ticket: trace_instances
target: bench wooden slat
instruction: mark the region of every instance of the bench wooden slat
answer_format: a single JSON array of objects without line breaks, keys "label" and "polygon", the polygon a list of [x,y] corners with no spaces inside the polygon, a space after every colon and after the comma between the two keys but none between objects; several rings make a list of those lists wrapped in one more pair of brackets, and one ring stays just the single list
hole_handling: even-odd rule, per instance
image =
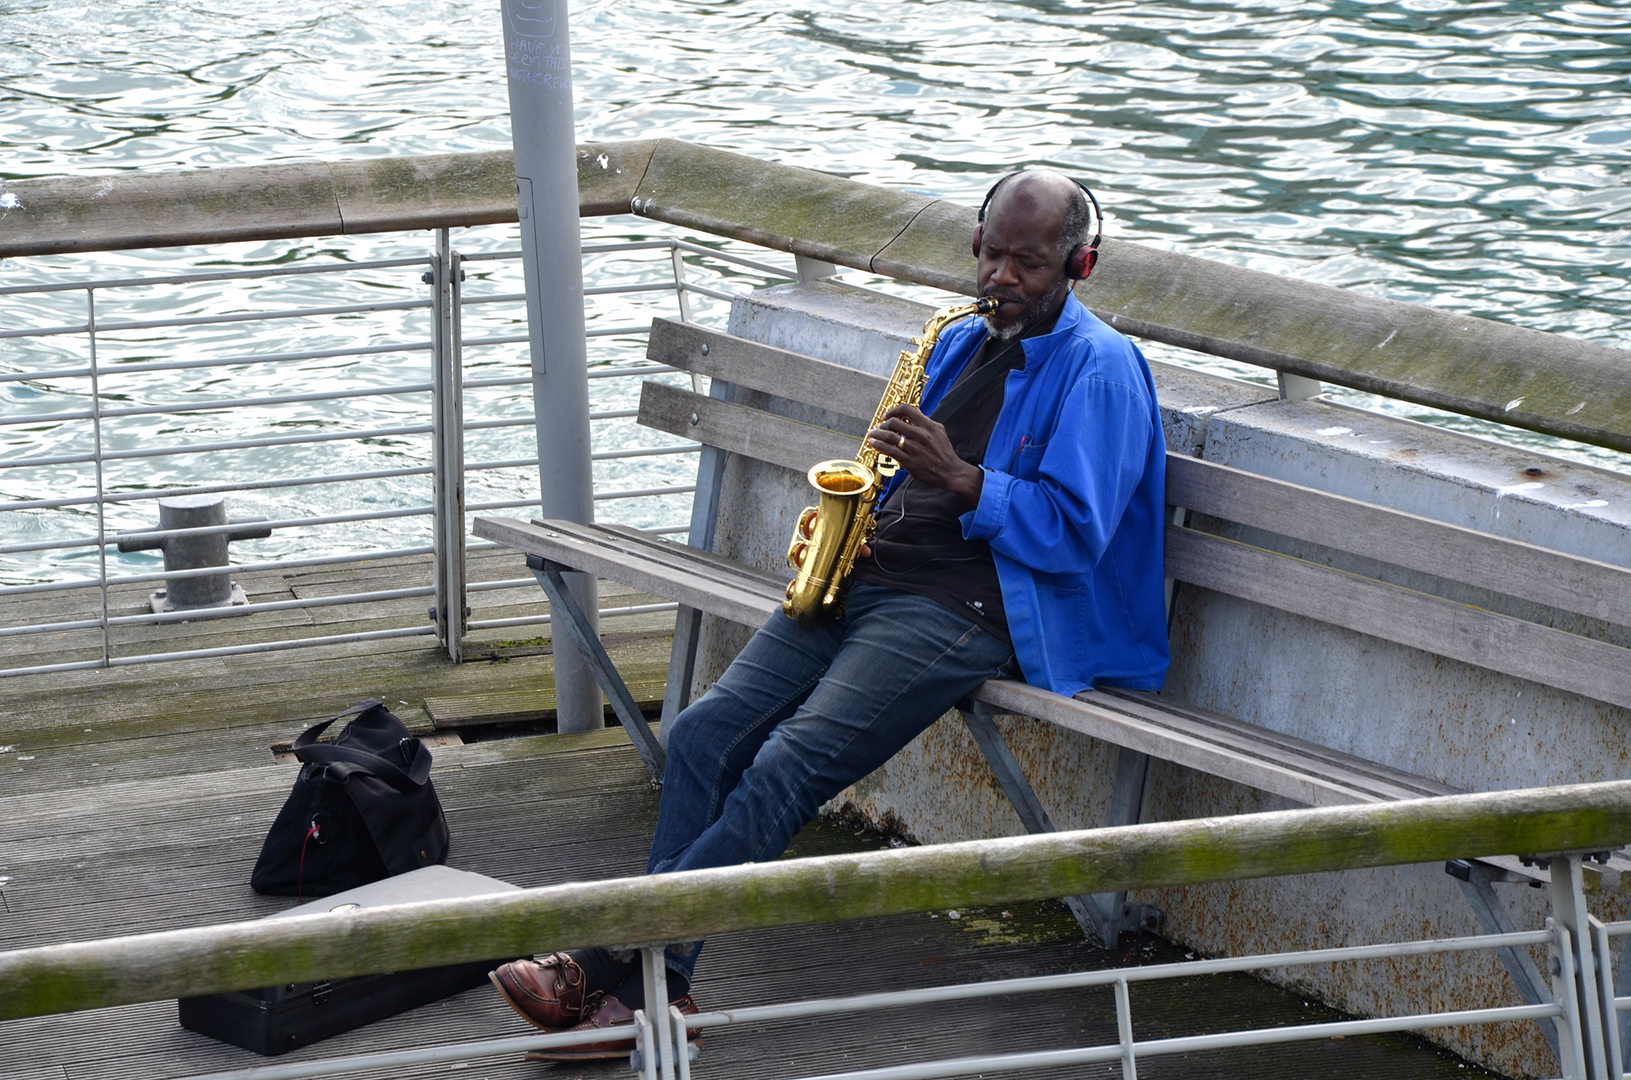
[{"label": "bench wooden slat", "polygon": [[1631,625],[1631,570],[1466,528],[1181,455],[1167,455],[1167,502],[1212,516],[1372,558],[1406,568],[1623,625]]},{"label": "bench wooden slat", "polygon": [[1135,715],[1121,707],[1122,703],[1099,693],[1088,693],[1081,699],[1071,699],[1019,682],[993,679],[974,692],[972,696],[1000,711],[1029,716],[1108,742],[1313,806],[1339,805],[1360,802],[1388,801],[1386,797],[1362,785],[1344,782],[1339,773],[1329,768],[1308,769],[1193,735],[1145,715]]},{"label": "bench wooden slat", "polygon": [[613,580],[754,627],[779,608],[782,597],[755,591],[745,578],[742,584],[725,583],[707,571],[658,565],[639,553],[631,553],[614,544],[599,543],[600,537],[567,534],[548,524],[531,524],[508,518],[476,517],[472,531],[479,537],[580,570]]},{"label": "bench wooden slat", "polygon": [[639,424],[803,473],[819,461],[835,458],[852,458],[860,449],[859,439],[826,429],[695,393],[691,391],[647,381],[642,386],[638,418]]},{"label": "bench wooden slat", "polygon": [[1151,693],[1108,688],[1098,692],[1127,702],[1120,706],[1134,712],[1141,706],[1160,716],[1185,716],[1213,731],[1232,731],[1239,738],[1269,754],[1277,747],[1308,764],[1324,763],[1343,770],[1356,777],[1365,777],[1380,790],[1391,787],[1399,798],[1426,797],[1463,793],[1458,789],[1422,777],[1253,724],[1169,701]]},{"label": "bench wooden slat", "polygon": [[649,360],[802,403],[820,406],[846,416],[871,419],[887,385],[886,377],[670,319],[654,318],[646,351]]},{"label": "bench wooden slat", "polygon": [[1631,650],[1320,565],[1253,546],[1183,528],[1168,527],[1166,542],[1167,573],[1179,580],[1376,637],[1621,706],[1631,707]]},{"label": "bench wooden slat", "polygon": [[779,599],[783,594],[791,573],[766,573],[731,558],[663,539],[627,526],[612,524],[584,525],[572,522],[553,520],[542,522],[535,520],[533,524],[544,524],[564,535],[575,537],[587,543],[612,543],[626,554],[647,558],[658,565],[670,567],[702,577]]}]

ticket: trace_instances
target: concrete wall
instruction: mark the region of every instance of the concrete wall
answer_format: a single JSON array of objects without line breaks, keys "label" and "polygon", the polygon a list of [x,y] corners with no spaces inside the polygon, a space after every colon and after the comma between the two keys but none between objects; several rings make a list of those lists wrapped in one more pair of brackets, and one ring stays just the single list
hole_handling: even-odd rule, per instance
[{"label": "concrete wall", "polygon": [[[1468,789],[1495,789],[1631,776],[1629,711],[1182,585],[1175,601],[1173,666],[1165,695]],[[1155,376],[1169,448],[1282,479],[1622,565],[1631,564],[1631,478],[1319,401],[1281,402],[1272,390],[1157,365]],[[1478,928],[1455,882],[1434,865],[1169,890],[1142,897],[1167,912],[1166,935],[1210,956],[1472,933]],[[929,843],[1016,833],[1020,825],[960,722],[952,714],[838,801],[873,821]],[[929,309],[824,282],[780,287],[737,300],[729,329],[744,337],[876,371],[886,370]],[[1302,972],[1290,984],[1348,1011],[1375,1014],[1517,1002],[1503,969],[1491,959],[1426,958],[1418,962]],[[1110,795],[1112,747],[1026,718],[1007,718],[1003,730],[1060,827],[1098,826]],[[802,476],[768,465],[731,464],[718,534],[722,551],[778,571],[795,514],[809,500]],[[1154,763],[1146,796],[1145,821],[1283,809],[1283,800],[1170,765]],[[1625,630],[1554,612],[1544,612],[1309,546],[1254,534],[1248,538],[1309,558],[1630,645]],[[1436,1032],[1435,1037],[1460,1053],[1514,1075],[1554,1075],[1555,1067],[1537,1030],[1510,1025]],[[716,626],[706,638],[698,687],[713,679],[744,638],[740,630]],[[1542,890],[1500,885],[1519,926],[1539,926],[1546,915]],[[1619,898],[1597,899],[1605,914],[1620,916]]]}]

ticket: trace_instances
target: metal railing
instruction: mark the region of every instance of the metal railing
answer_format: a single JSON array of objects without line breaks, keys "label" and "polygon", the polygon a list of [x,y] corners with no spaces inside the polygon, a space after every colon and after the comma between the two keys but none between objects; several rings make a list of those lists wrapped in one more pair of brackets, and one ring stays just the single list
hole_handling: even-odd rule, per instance
[{"label": "metal railing", "polygon": [[[0,548],[16,584],[0,586],[0,600],[31,601],[23,621],[0,627],[0,640],[48,635],[74,658],[0,667],[2,677],[435,634],[455,661],[467,632],[548,623],[548,614],[471,620],[468,594],[533,586],[531,579],[468,582],[466,553],[492,546],[466,542],[468,514],[536,506],[538,457],[529,437],[533,423],[523,292],[504,286],[519,276],[520,250],[456,251],[449,229],[438,229],[429,256],[54,282],[0,288],[8,325],[0,330],[0,391],[14,390],[0,433],[14,452],[0,458],[0,511],[23,524]],[[215,493],[274,510],[260,526],[276,538],[229,568],[234,574],[344,566],[385,558],[431,556],[424,583],[290,598],[245,598],[229,605],[179,610],[130,611],[135,588],[220,574],[210,567],[146,569],[110,558],[124,527],[155,543],[196,541],[240,526],[153,530],[150,514],[158,500]],[[716,268],[727,267],[751,285],[793,277],[791,269],[678,237],[585,245],[583,255],[599,272],[585,291],[590,304],[611,302],[590,321],[589,335],[629,352],[650,324],[637,304],[670,299],[687,322],[697,296],[728,301],[734,294]],[[403,625],[199,647],[141,640],[140,631],[155,624],[421,599],[430,601],[430,619]],[[671,442],[596,450],[594,462],[634,464],[632,484],[597,482],[596,505],[663,504],[641,524],[663,533],[684,533],[692,481],[648,467],[697,446]],[[605,387],[673,370],[616,354],[591,365],[590,378]],[[253,348],[284,330],[327,339],[306,350]],[[590,412],[598,425],[628,420],[636,411],[611,403]],[[165,482],[175,472],[196,475],[216,463],[227,477],[203,482]],[[277,513],[318,489],[323,510]],[[665,610],[671,604],[608,607],[603,616]],[[308,467],[307,460],[325,452],[342,467]],[[359,407],[368,420],[353,427],[340,414]],[[271,453],[284,463],[270,476],[259,464]],[[317,378],[335,385],[308,390],[290,382]],[[220,391],[246,379],[257,384],[252,392]],[[466,287],[471,270],[489,287]],[[147,318],[109,313],[134,306]],[[93,557],[93,574],[76,569]]]},{"label": "metal railing", "polygon": [[[1631,780],[1112,828],[768,863],[493,894],[485,896],[176,931],[0,953],[0,1020],[224,990],[511,956],[592,944],[642,943],[647,1001],[667,1001],[662,943],[691,941],[713,933],[904,914],[948,906],[973,906],[1085,893],[1184,885],[1493,855],[1535,845],[1585,853],[1615,847],[1631,837]],[[1111,989],[1116,1039],[1105,1043],[921,1062],[806,1078],[810,1080],[898,1080],[1025,1071],[1057,1065],[1115,1061],[1126,1080],[1135,1080],[1139,1060],[1222,1048],[1463,1025],[1532,1022],[1554,1025],[1561,1075],[1569,1080],[1603,1080],[1624,1074],[1617,1013],[1631,1001],[1614,993],[1608,937],[1631,933],[1631,923],[1599,924],[1586,911],[1579,854],[1550,854],[1552,914],[1542,930],[1399,942],[993,981],[682,1015],[677,1009],[636,1012],[632,1064],[647,1080],[676,1080],[706,1073],[706,1059],[691,1060],[687,1039],[705,1030],[921,1004],[1097,987]],[[1134,1035],[1129,988],[1134,983],[1267,969],[1547,948],[1549,978],[1541,1001],[1141,1040]],[[436,1046],[211,1074],[209,1080],[286,1080],[466,1060],[607,1041],[607,1030],[591,1030]]]}]

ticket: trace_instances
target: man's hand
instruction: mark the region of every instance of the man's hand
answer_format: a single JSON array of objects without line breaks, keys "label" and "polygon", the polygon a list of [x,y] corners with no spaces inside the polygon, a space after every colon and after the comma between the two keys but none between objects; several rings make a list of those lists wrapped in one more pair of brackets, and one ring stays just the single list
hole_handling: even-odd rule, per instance
[{"label": "man's hand", "polygon": [[889,409],[881,426],[870,431],[867,437],[869,447],[896,460],[916,480],[956,494],[971,508],[978,504],[983,485],[983,470],[959,458],[953,448],[945,428],[913,405],[900,405]]}]

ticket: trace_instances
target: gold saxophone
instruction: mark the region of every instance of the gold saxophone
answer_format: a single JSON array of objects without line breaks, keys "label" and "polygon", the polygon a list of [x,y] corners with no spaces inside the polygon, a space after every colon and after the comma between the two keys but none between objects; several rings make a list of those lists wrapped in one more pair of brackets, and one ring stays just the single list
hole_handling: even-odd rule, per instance
[{"label": "gold saxophone", "polygon": [[[819,504],[802,510],[788,551],[787,564],[798,573],[788,586],[782,611],[806,627],[843,614],[848,583],[861,547],[873,535],[876,502],[884,480],[898,471],[898,463],[868,446],[864,437],[855,460],[829,460],[815,464],[806,475],[819,495]],[[889,409],[902,404],[919,405],[926,381],[926,362],[947,324],[972,314],[988,315],[998,307],[998,300],[986,298],[937,310],[926,322],[921,336],[913,339],[913,348],[902,351],[868,430],[881,426]]]}]

